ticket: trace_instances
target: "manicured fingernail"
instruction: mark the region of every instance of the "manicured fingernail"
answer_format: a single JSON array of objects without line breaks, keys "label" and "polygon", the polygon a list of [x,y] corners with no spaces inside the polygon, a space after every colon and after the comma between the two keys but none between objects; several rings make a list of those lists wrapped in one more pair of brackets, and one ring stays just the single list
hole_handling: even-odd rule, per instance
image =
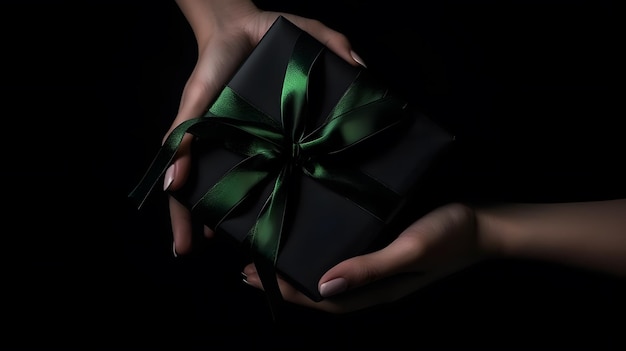
[{"label": "manicured fingernail", "polygon": [[344,291],[348,288],[348,281],[344,278],[336,278],[321,284],[319,289],[320,293],[323,297],[329,297],[340,293]]},{"label": "manicured fingernail", "polygon": [[248,283],[247,277],[243,277],[242,279],[243,280],[241,281],[247,285],[252,286],[252,283],[251,285],[249,281]]},{"label": "manicured fingernail", "polygon": [[175,242],[173,242],[173,246],[172,249],[173,255],[175,258],[179,256],[178,255],[176,251],[176,246]]},{"label": "manicured fingernail", "polygon": [[175,164],[171,164],[173,165],[169,166],[165,173],[164,180],[163,190],[168,190],[169,186],[170,186],[174,179],[175,171]]},{"label": "manicured fingernail", "polygon": [[364,67],[367,67],[362,58],[357,54],[353,51],[350,52],[353,59],[353,60],[359,64]]}]

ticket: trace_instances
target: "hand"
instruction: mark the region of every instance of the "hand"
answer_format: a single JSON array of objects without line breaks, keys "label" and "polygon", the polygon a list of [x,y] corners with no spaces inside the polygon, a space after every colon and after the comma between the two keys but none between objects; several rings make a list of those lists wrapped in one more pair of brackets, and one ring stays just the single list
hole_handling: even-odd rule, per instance
[{"label": "hand", "polygon": [[[325,273],[320,280],[319,290],[327,299],[317,303],[309,299],[284,281],[279,279],[280,289],[286,301],[334,313],[348,312],[397,300],[436,280],[490,257],[516,258],[550,262],[611,276],[626,278],[626,199],[617,198],[607,200],[557,203],[504,203],[469,207],[465,205],[454,203],[438,208],[419,219],[406,229],[388,246],[378,251],[349,259],[338,264]],[[249,284],[261,290],[262,286],[254,266],[250,263],[243,271]]]},{"label": "hand", "polygon": [[[183,90],[178,113],[164,138],[178,125],[185,121],[202,115],[230,77],[270,27],[280,14],[324,44],[351,64],[358,65],[361,60],[352,52],[350,44],[344,35],[327,27],[318,21],[290,14],[260,10],[250,1],[241,0],[209,1],[191,1],[179,0],[177,3],[190,23],[196,37],[199,53],[196,65]],[[188,210],[170,195],[169,200],[171,222],[174,242],[173,247],[174,254],[188,254],[192,248],[191,216]],[[188,174],[189,164],[189,151],[192,135],[187,135],[183,140],[173,163],[166,172],[164,179],[164,190],[177,190],[184,184]],[[205,226],[204,232],[206,237],[212,237],[213,231]]]},{"label": "hand", "polygon": [[[319,289],[325,299],[320,302],[314,302],[278,276],[280,289],[285,301],[333,313],[345,313],[397,300],[437,280],[480,261],[486,256],[484,244],[477,235],[475,215],[471,208],[460,204],[449,204],[434,210],[415,222],[407,228],[389,245],[378,251],[348,259],[338,264],[325,273],[320,280]],[[243,270],[248,284],[262,290],[262,285],[254,265],[249,263]]]}]

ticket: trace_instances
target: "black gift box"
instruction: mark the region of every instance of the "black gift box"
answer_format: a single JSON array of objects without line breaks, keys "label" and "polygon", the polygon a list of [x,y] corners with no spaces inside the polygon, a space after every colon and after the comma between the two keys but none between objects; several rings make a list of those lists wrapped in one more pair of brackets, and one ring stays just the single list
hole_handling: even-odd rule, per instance
[{"label": "black gift box", "polygon": [[[415,190],[431,164],[452,141],[454,137],[430,119],[403,102],[394,114],[403,116],[400,122],[391,125],[355,146],[327,156],[326,167],[362,172],[397,194],[399,200],[387,205],[385,217],[374,215],[349,198],[367,194],[367,189],[353,189],[351,195],[326,185],[299,171],[289,173],[289,192],[282,235],[276,253],[274,265],[276,272],[313,300],[323,300],[318,291],[318,281],[327,270],[343,260],[375,249],[398,233],[387,232],[395,213],[402,208],[404,198],[415,195]],[[284,107],[281,102],[285,82],[289,79],[286,75],[286,68],[295,55],[311,60],[308,83],[305,102],[301,102],[306,110],[305,133],[310,133],[322,124],[358,77],[368,77],[364,86],[367,91],[387,97],[393,94],[381,81],[373,78],[366,68],[352,66],[283,17],[279,17],[225,87],[234,92],[244,101],[280,124]],[[192,165],[190,175],[183,189],[170,193],[192,210],[201,222],[212,209],[195,206],[206,192],[224,175],[248,156],[234,152],[211,139],[197,136],[192,147]],[[228,212],[227,216],[210,225],[220,235],[226,235],[241,243],[249,243],[249,232],[272,193],[276,182],[268,181],[247,196],[245,203]],[[286,158],[285,162],[296,169],[299,165]],[[297,46],[302,39],[312,45]],[[234,138],[227,143],[238,144]],[[231,191],[239,186],[231,184]]]}]

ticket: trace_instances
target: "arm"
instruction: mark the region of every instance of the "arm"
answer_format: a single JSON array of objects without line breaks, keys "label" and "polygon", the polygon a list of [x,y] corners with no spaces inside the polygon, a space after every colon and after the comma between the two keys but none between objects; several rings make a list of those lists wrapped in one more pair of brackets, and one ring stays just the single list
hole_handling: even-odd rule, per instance
[{"label": "arm", "polygon": [[[602,201],[567,203],[527,204],[502,204],[486,207],[473,207],[455,203],[438,208],[416,221],[406,229],[388,246],[378,251],[346,260],[327,271],[320,281],[319,288],[326,300],[316,303],[311,301],[284,281],[279,281],[285,299],[294,303],[334,313],[344,313],[397,300],[437,280],[480,261],[494,257],[524,258],[564,264],[597,271],[626,278],[626,198]],[[245,281],[252,286],[262,289],[255,267],[251,264],[244,268]]]},{"label": "arm", "polygon": [[200,47],[209,42],[211,35],[215,33],[218,28],[231,25],[233,28],[237,28],[237,23],[248,16],[253,15],[258,10],[252,1],[246,0],[176,0],[176,3],[187,20],[196,38],[197,42]]},{"label": "arm", "polygon": [[478,233],[485,245],[485,250],[503,256],[536,259],[556,262],[626,276],[626,199],[569,203],[527,204],[515,204],[476,209],[476,213]]}]

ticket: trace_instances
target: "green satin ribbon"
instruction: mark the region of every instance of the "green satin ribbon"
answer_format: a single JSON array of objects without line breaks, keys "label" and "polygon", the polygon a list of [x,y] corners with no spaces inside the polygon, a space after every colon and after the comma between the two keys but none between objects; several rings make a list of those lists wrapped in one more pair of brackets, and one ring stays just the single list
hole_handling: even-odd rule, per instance
[{"label": "green satin ribbon", "polygon": [[[303,32],[296,43],[286,69],[281,100],[281,117],[280,122],[254,107],[227,85],[205,115],[184,122],[175,128],[165,141],[144,177],[129,196],[139,200],[140,207],[173,160],[184,135],[188,132],[199,138],[208,138],[224,148],[242,155],[243,159],[222,176],[191,209],[194,214],[201,217],[207,226],[216,229],[240,206],[250,201],[260,201],[253,191],[273,181],[273,189],[246,238],[259,261],[275,265],[287,228],[290,208],[289,201],[297,190],[289,181],[302,174],[314,179],[382,221],[386,221],[400,201],[400,195],[377,180],[358,169],[357,165],[331,163],[332,155],[354,147],[408,118],[409,114],[405,113],[405,102],[369,81],[364,71],[360,72],[323,123],[311,132],[306,132],[305,126],[308,116],[308,86],[312,67],[325,48],[317,41]],[[273,291],[273,295],[280,294],[273,272],[265,266],[259,272],[266,292]]]}]

